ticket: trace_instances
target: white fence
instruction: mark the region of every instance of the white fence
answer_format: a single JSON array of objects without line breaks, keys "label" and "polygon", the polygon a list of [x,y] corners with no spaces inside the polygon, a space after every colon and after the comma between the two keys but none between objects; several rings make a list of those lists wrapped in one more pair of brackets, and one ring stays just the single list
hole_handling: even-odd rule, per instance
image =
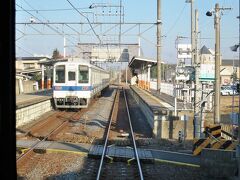
[{"label": "white fence", "polygon": [[[160,89],[161,87],[161,92],[162,92],[169,95],[174,96],[174,85],[169,83],[165,83],[161,82],[161,86]],[[151,79],[150,84],[150,89],[158,90],[157,89],[157,83],[155,79]]]}]

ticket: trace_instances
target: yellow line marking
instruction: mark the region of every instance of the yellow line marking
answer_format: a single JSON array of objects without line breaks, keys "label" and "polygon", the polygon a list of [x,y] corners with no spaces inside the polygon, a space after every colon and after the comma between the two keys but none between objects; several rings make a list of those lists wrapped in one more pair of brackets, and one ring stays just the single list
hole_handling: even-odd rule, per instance
[{"label": "yellow line marking", "polygon": [[164,152],[172,154],[177,154],[189,156],[196,157],[191,154],[179,152],[170,151],[155,149],[144,149],[147,150],[160,152]]},{"label": "yellow line marking", "polygon": [[87,152],[73,151],[68,150],[54,149],[46,149],[46,152],[57,152],[70,153],[78,154],[81,155],[86,156],[89,154]]},{"label": "yellow line marking", "polygon": [[24,148],[19,150],[24,154],[26,154],[24,153],[30,149],[31,148]]},{"label": "yellow line marking", "polygon": [[[55,149],[43,149],[41,150],[46,150],[46,152],[54,153],[55,152],[70,153],[78,154],[81,155],[86,156],[89,154],[87,152],[73,151],[69,150]],[[24,153],[30,149],[31,148],[20,148],[20,150],[23,154]],[[37,149],[41,149],[39,148],[34,148]]]},{"label": "yellow line marking", "polygon": [[199,168],[201,166],[199,165],[194,164],[186,163],[179,162],[166,160],[158,159],[153,159],[157,162],[159,162],[170,163],[180,165],[188,166],[195,167]]}]

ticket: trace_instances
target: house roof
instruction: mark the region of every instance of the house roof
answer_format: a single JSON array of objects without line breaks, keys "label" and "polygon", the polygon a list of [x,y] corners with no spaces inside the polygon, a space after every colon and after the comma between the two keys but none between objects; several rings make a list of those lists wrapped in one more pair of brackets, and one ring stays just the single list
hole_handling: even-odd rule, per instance
[{"label": "house roof", "polygon": [[238,59],[222,59],[222,66],[233,66],[234,65],[236,67],[240,67],[240,63]]},{"label": "house roof", "polygon": [[47,57],[17,57],[16,60],[20,60],[29,61],[34,61],[32,60],[38,61],[42,59],[50,59]]},{"label": "house roof", "polygon": [[212,54],[212,52],[208,49],[210,48],[208,48],[204,45],[200,50],[200,54]]}]

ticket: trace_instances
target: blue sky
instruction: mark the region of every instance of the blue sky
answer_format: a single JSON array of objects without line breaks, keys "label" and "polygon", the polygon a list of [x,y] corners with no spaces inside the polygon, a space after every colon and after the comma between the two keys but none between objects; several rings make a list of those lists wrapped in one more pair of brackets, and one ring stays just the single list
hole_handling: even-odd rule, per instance
[{"label": "blue sky", "polygon": [[[232,10],[223,11],[221,19],[221,49],[223,58],[237,58],[238,52],[232,52],[229,47],[239,42],[239,20],[235,17],[239,16],[239,0],[194,0],[194,8],[199,10],[199,14],[200,48],[204,45],[210,48],[214,49],[215,40],[214,35],[214,17],[206,17],[206,12],[214,8],[216,3],[220,3],[220,7],[231,7]],[[182,43],[190,43],[190,30],[191,26],[190,21],[190,4],[185,2],[185,0],[162,0],[162,35],[165,35],[162,39],[162,59],[167,62],[176,63],[176,56],[175,41],[177,36],[184,36],[189,38],[182,40]],[[63,37],[59,35],[29,35],[35,33],[54,33],[47,26],[39,25],[17,25],[16,38],[17,52],[17,56],[46,55],[52,55],[53,49],[58,48],[61,53],[63,53]],[[65,9],[72,8],[66,0],[16,0],[16,9],[21,10],[26,9],[31,15],[24,11],[16,11],[16,22],[28,22],[32,15],[43,22],[77,22],[87,20],[82,17],[74,10],[70,11],[28,11],[29,10]],[[156,22],[157,10],[157,0],[122,0],[125,12],[124,22]],[[141,38],[141,45],[145,57],[156,58],[156,48],[154,44],[156,44],[156,27],[154,27],[142,35],[145,39]],[[80,8],[80,12],[94,12],[87,7],[94,3],[108,3],[114,5],[119,4],[119,0],[69,0],[75,7]],[[68,44],[78,43],[79,38],[81,42],[93,41],[91,42],[98,42],[93,33],[91,37],[83,37],[85,36],[75,37],[69,36]],[[122,42],[134,43],[138,42],[137,36],[127,36],[122,38]],[[98,21],[104,20],[110,22],[119,21],[118,17],[99,17]],[[71,29],[61,26],[55,25],[51,27],[57,28],[60,32],[63,28],[66,33],[74,33]],[[116,37],[106,37],[106,40],[115,42],[119,39]],[[128,32],[135,35],[138,31],[138,28],[135,28]],[[68,54],[75,53],[72,49],[68,48],[67,51]],[[74,29],[79,30],[81,26],[73,25]],[[89,19],[92,20],[92,13],[87,13]],[[94,13],[101,13],[101,9],[96,9]],[[113,7],[106,10],[116,11],[117,9]],[[122,27],[122,32],[128,28],[130,26]],[[102,30],[106,30],[110,27],[104,26]],[[146,29],[150,26],[143,26],[142,30]],[[118,27],[111,32],[118,32]]]}]

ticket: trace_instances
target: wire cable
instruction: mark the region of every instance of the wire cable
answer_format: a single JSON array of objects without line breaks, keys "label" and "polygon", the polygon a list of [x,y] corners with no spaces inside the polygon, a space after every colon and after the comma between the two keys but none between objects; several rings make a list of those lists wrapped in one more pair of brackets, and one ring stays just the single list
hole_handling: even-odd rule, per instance
[{"label": "wire cable", "polygon": [[[26,10],[32,12],[30,11],[42,12],[40,11],[44,12],[59,11],[75,11],[75,9],[73,8],[68,8],[64,9],[37,9],[33,10],[27,9]],[[75,8],[79,10],[89,9],[89,7],[85,7],[87,8]],[[24,10],[18,9],[15,11],[24,11]]]},{"label": "wire cable", "polygon": [[[22,7],[20,5],[16,4],[16,6],[17,6],[30,15],[36,19],[41,22],[43,22],[43,21],[39,19],[39,18],[35,16],[31,13],[26,10]],[[62,36],[64,36],[64,33],[60,32],[59,31],[48,24],[46,22],[46,26],[47,26],[51,29],[58,34]],[[74,47],[79,47],[74,44],[76,43],[74,43],[70,40],[68,38],[68,41],[72,43],[74,45],[76,46]],[[72,50],[76,52],[75,50],[71,48]]]},{"label": "wire cable", "polygon": [[19,46],[20,45],[16,45],[16,47],[17,47],[26,53],[33,56],[35,55],[33,54]]},{"label": "wire cable", "polygon": [[98,39],[101,45],[101,40],[99,36],[99,34],[98,36],[94,29],[90,21],[87,16],[86,16],[79,11],[69,0],[67,0],[68,3],[82,16],[87,20],[93,32]]},{"label": "wire cable", "polygon": [[[57,31],[59,30],[59,27],[55,26],[53,26],[53,29],[48,23],[47,26],[56,32],[60,35],[62,35],[64,37],[65,34],[63,30],[62,31],[62,32]],[[25,0],[22,0],[31,8],[32,8],[33,11],[37,11],[35,12],[39,15],[48,22],[49,22],[49,20],[39,13],[38,12],[38,11]],[[28,12],[26,11],[28,10],[24,9],[21,7],[23,10],[24,11],[28,13],[29,14],[30,14],[40,21],[40,22],[44,22],[42,21],[38,18],[36,18],[37,17]],[[67,38],[66,38],[70,43],[71,41],[71,45],[72,43],[75,47],[79,47],[77,46],[76,46],[74,42]],[[75,29],[71,28],[68,24],[67,26],[73,30]],[[38,31],[39,33],[43,35],[44,34]],[[71,49],[76,52],[72,47]],[[73,36],[72,38],[75,40],[75,39]],[[76,29],[75,32],[77,32]],[[36,28],[35,30],[37,31]]]},{"label": "wire cable", "polygon": [[181,17],[186,7],[186,2],[180,13],[178,16],[178,18],[176,19],[174,23],[167,32],[166,34],[165,32],[165,36],[167,36],[167,34],[169,34],[173,29],[176,25]]}]

